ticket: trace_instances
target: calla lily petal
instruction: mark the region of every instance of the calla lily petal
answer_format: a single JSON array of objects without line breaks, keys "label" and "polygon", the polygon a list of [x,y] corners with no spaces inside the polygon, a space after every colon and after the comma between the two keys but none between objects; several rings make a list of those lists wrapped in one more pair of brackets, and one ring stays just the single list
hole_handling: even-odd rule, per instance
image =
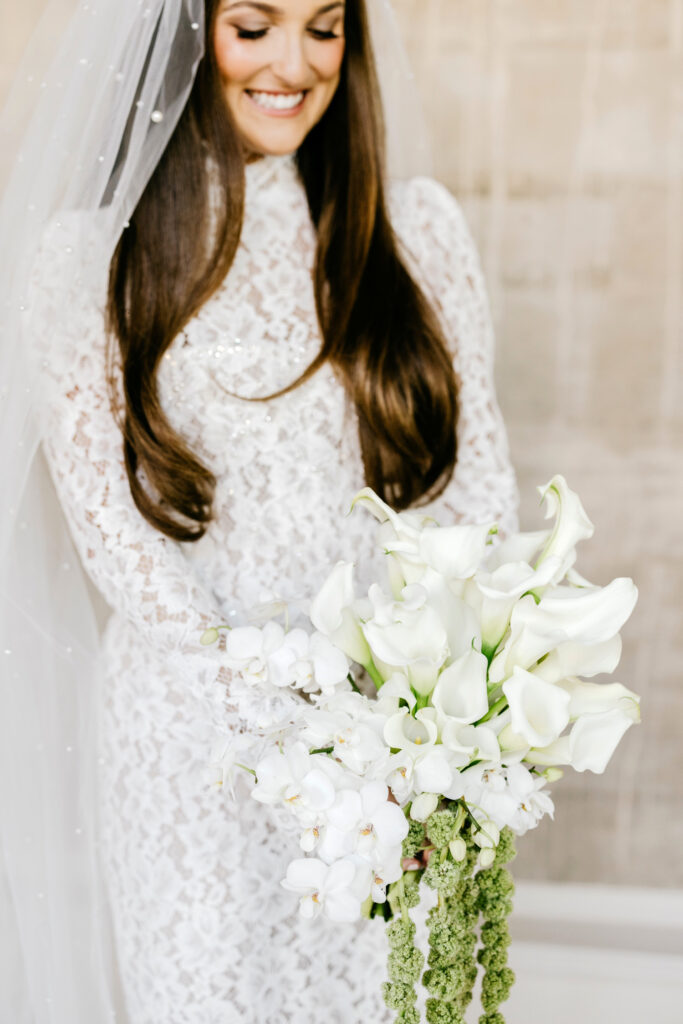
[{"label": "calla lily petal", "polygon": [[536,564],[537,569],[548,560],[556,566],[555,583],[560,582],[576,559],[576,543],[593,536],[594,528],[585,511],[577,494],[570,490],[563,476],[557,475],[544,487],[538,488],[546,507],[546,518],[556,517],[555,526],[549,539]]},{"label": "calla lily petal", "polygon": [[335,567],[312,602],[309,615],[312,623],[317,631],[327,637],[351,659],[361,665],[368,665],[371,660],[369,649],[361,629],[358,617],[353,611],[354,597],[353,575],[354,567],[352,563],[339,562]]},{"label": "calla lily petal", "polygon": [[577,719],[585,715],[598,714],[617,709],[635,722],[640,722],[640,697],[619,683],[589,683],[574,677],[556,684],[570,695],[569,713],[572,720]]},{"label": "calla lily petal", "polygon": [[599,644],[581,645],[573,642],[562,644],[548,654],[532,671],[549,682],[556,682],[571,676],[590,677],[604,673],[613,673],[621,659],[622,645],[621,636],[617,634]]},{"label": "calla lily petal", "polygon": [[488,710],[487,679],[488,663],[484,655],[477,651],[471,649],[442,671],[432,696],[432,703],[443,716],[464,724],[472,724],[485,715]]},{"label": "calla lily petal", "polygon": [[511,724],[514,732],[525,739],[531,747],[544,747],[559,737],[569,722],[569,712],[570,696],[564,691],[520,668],[515,668],[512,678],[503,683],[503,691],[508,700],[511,714]]},{"label": "calla lily petal", "polygon": [[569,737],[571,764],[578,773],[588,770],[597,774],[603,773],[617,746],[624,734],[634,723],[634,718],[619,708],[599,714],[584,715],[575,722]]}]

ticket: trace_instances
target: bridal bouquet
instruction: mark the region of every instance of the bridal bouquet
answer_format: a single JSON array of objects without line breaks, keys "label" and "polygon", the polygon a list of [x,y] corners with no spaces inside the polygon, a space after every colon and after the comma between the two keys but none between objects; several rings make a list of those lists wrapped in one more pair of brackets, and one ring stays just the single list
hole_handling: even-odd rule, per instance
[{"label": "bridal bouquet", "polygon": [[[354,499],[380,521],[379,543],[386,556],[388,586],[375,582],[364,597],[355,595],[352,563],[336,564],[310,608],[311,629],[287,628],[274,621],[227,631],[226,655],[246,694],[252,693],[261,707],[264,749],[255,765],[239,765],[240,741],[229,741],[215,767],[221,784],[242,768],[255,775],[254,800],[286,809],[298,823],[302,856],[292,859],[282,885],[299,896],[302,916],[323,915],[338,923],[379,916],[387,920],[390,951],[385,997],[401,1024],[419,1024],[416,985],[421,980],[428,992],[426,1011],[429,1024],[463,1024],[480,965],[483,969],[481,1024],[504,1024],[500,1009],[515,978],[506,963],[513,882],[505,866],[515,856],[514,841],[554,810],[547,785],[562,778],[562,765],[602,774],[626,729],[639,720],[639,697],[620,684],[584,680],[615,669],[621,654],[620,630],[633,610],[638,593],[631,579],[616,579],[604,587],[594,586],[575,572],[576,543],[593,535],[593,528],[576,496],[559,475],[540,491],[552,529],[520,534],[497,543],[495,524],[443,527],[415,511],[396,513],[368,489]],[[419,902],[422,883],[437,893],[428,915],[429,943],[427,970],[410,912]],[[208,630],[201,642],[215,643],[219,630]]]}]

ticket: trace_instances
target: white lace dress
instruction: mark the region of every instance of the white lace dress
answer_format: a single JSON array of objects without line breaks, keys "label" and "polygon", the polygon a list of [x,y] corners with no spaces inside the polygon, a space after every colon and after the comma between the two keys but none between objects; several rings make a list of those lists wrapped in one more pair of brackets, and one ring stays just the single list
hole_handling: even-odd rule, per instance
[{"label": "white lace dress", "polygon": [[[385,950],[382,923],[332,927],[299,920],[296,897],[279,886],[296,845],[242,789],[235,802],[205,781],[204,766],[217,735],[249,725],[248,712],[231,701],[231,678],[197,642],[205,625],[225,621],[237,624],[252,605],[272,595],[296,602],[314,594],[332,563],[345,558],[371,565],[373,526],[361,512],[345,517],[351,498],[364,483],[354,413],[329,367],[287,396],[258,404],[243,401],[284,387],[306,367],[320,346],[311,275],[316,241],[293,160],[269,158],[249,167],[245,221],[237,257],[225,283],[172,345],[159,372],[164,410],[218,479],[214,520],[201,543],[178,546],[147,524],[132,502],[122,460],[121,437],[110,411],[105,382],[103,306],[65,292],[60,270],[69,248],[67,226],[54,228],[40,266],[41,318],[34,334],[54,387],[44,448],[63,507],[85,568],[113,611],[104,636],[104,679],[101,720],[101,801],[104,868],[116,933],[116,949],[130,1024],[381,1024],[391,1019],[381,1000]],[[438,183],[421,179],[391,187],[392,218],[407,257],[443,320],[460,382],[459,462],[454,480],[434,508],[441,521],[498,519],[504,531],[515,526],[516,486],[492,382],[493,344],[486,299],[476,253],[458,205]],[[58,346],[50,344],[57,324],[62,324]]]}]

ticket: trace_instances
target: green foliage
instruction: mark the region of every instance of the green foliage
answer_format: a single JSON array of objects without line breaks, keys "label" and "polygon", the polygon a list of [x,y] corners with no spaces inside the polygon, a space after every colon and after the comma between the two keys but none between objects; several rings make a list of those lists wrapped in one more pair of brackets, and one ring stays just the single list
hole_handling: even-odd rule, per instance
[{"label": "green foliage", "polygon": [[442,861],[439,855],[433,855],[424,874],[424,881],[430,888],[438,890],[444,898],[450,898],[456,895],[460,886],[464,871],[466,867],[462,864],[456,862],[451,858]]},{"label": "green foliage", "polygon": [[409,831],[407,836],[403,843],[403,857],[408,858],[413,858],[424,844],[425,838],[425,829],[423,824],[419,822],[410,820],[409,825]]},{"label": "green foliage", "polygon": [[419,877],[408,875],[404,877],[404,901],[407,908],[411,909],[419,905],[420,900]]},{"label": "green foliage", "polygon": [[416,1002],[417,996],[414,985],[397,981],[385,983],[383,987],[383,993],[386,1004],[389,1008],[402,1012],[409,1008]]},{"label": "green foliage", "polygon": [[486,972],[482,984],[482,1007],[488,1013],[492,1013],[497,1010],[498,1006],[508,999],[515,977],[514,973],[509,967],[505,967],[500,970],[491,970]]},{"label": "green foliage", "polygon": [[511,862],[517,855],[514,834],[508,827],[501,831],[499,842],[496,851],[496,856],[494,866],[501,867]]},{"label": "green foliage", "polygon": [[429,999],[427,1002],[426,1013],[428,1024],[465,1024],[465,1019],[461,1012],[454,1006],[436,999]]},{"label": "green foliage", "polygon": [[[438,904],[428,913],[429,939],[428,967],[421,978],[429,994],[427,1005],[427,1024],[465,1024],[465,1011],[471,1001],[479,963],[484,969],[481,1004],[483,1012],[478,1024],[506,1024],[499,1006],[508,998],[515,976],[506,963],[510,941],[508,916],[512,908],[514,884],[505,866],[516,856],[514,836],[509,829],[503,830],[493,866],[477,871],[479,850],[467,828],[461,833],[463,811],[436,811],[428,820],[426,829],[419,823],[411,822],[409,834],[404,844],[404,856],[414,856],[427,840],[435,848],[428,866],[422,874],[426,883],[438,892]],[[415,945],[416,927],[408,916],[408,909],[418,904],[420,872],[405,876],[392,891],[392,908],[396,916],[388,927],[390,981],[383,987],[386,1004],[397,1013],[395,1024],[420,1024],[415,987],[424,967],[424,957]],[[456,833],[461,834],[467,845],[467,854],[462,862],[455,862],[448,847]],[[477,924],[481,918],[481,947],[477,950]]]},{"label": "green foliage", "polygon": [[481,1003],[484,1013],[480,1018],[479,1024],[504,1024],[504,1018],[498,1007],[508,999],[515,977],[513,972],[507,965],[507,956],[510,938],[507,918],[512,908],[512,896],[514,892],[514,884],[511,876],[505,867],[515,856],[514,834],[506,828],[501,835],[501,843],[492,867],[480,872],[478,876],[478,905],[484,921],[480,931],[482,946],[477,955],[478,962],[486,969],[482,983]]},{"label": "green foliage", "polygon": [[408,1007],[399,1013],[394,1024],[421,1024],[421,1019],[419,1011],[414,1007]]},{"label": "green foliage", "polygon": [[457,814],[452,810],[444,810],[433,813],[428,820],[426,824],[427,836],[430,842],[439,850],[447,846],[455,837],[457,829]]}]

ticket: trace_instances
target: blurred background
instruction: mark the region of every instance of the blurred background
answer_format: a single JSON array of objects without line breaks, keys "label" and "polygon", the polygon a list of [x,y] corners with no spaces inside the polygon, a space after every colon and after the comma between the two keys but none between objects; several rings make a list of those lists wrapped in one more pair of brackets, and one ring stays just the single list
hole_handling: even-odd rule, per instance
[{"label": "blurred background", "polygon": [[463,203],[480,250],[498,331],[498,387],[520,483],[523,526],[537,529],[539,517],[535,487],[561,471],[581,496],[597,532],[580,553],[579,572],[602,584],[617,575],[632,575],[640,589],[640,604],[624,632],[624,656],[616,678],[642,695],[643,725],[628,732],[604,777],[568,773],[555,790],[557,816],[521,843],[515,874],[524,878],[683,887],[683,360],[683,1],[665,0],[395,0],[435,141],[435,173]]},{"label": "blurred background", "polygon": [[[604,777],[569,772],[555,789],[556,817],[520,842],[516,962],[521,982],[510,1006],[510,1022],[548,1022],[546,999],[563,992],[564,1008],[552,1013],[553,1024],[565,1019],[642,1021],[645,1005],[662,1023],[680,1021],[683,933],[683,388],[683,0],[394,0],[435,142],[435,174],[461,201],[479,246],[498,334],[498,389],[520,482],[523,527],[536,529],[541,523],[535,488],[560,471],[579,494],[596,526],[596,537],[580,552],[579,571],[597,583],[630,574],[641,588],[639,607],[624,632],[624,655],[617,679],[642,694],[643,725],[628,732]],[[0,103],[4,99],[21,51],[44,6],[43,0],[3,1],[0,47]]]}]

